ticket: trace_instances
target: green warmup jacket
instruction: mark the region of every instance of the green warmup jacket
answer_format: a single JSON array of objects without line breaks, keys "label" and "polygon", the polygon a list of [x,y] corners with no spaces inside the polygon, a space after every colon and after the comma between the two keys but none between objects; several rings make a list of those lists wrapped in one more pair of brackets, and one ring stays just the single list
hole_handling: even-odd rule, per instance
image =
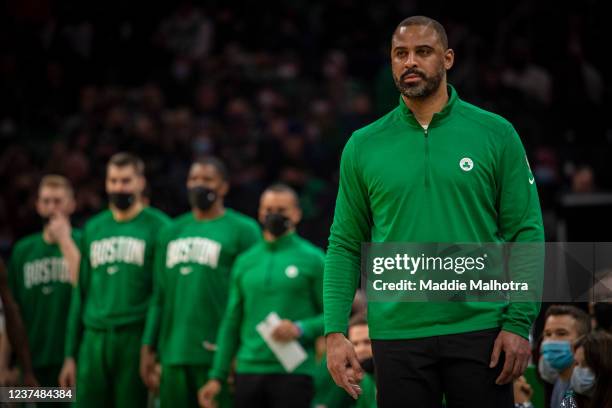
[{"label": "green warmup jacket", "polygon": [[103,211],[87,222],[83,230],[81,249],[81,264],[78,283],[73,293],[69,319],[65,353],[67,357],[76,357],[83,327],[95,329],[111,329],[123,326],[144,323],[152,292],[153,264],[157,237],[161,229],[170,223],[170,219],[159,210],[147,206],[132,220],[119,222],[114,219],[110,210]]},{"label": "green warmup jacket", "polygon": [[[326,333],[346,331],[352,300],[360,278],[360,244],[369,242],[460,243],[544,242],[543,227],[537,189],[519,136],[507,120],[462,101],[453,87],[448,85],[449,101],[442,111],[435,114],[427,129],[421,126],[401,98],[398,107],[371,124],[354,132],[344,148],[340,166],[340,182],[325,264],[324,295]],[[370,302],[368,306],[370,337],[374,339],[406,339],[475,331],[498,327],[526,338],[539,309],[539,303],[472,302],[422,303],[412,302]],[[534,265],[520,265],[520,260],[509,273],[518,278],[523,271],[534,271]]]},{"label": "green warmup jacket", "polygon": [[218,347],[209,377],[223,380],[227,378],[232,359],[237,352],[236,372],[240,374],[284,374],[286,371],[257,331],[255,326],[262,321],[272,312],[276,312],[281,319],[288,319],[298,324],[303,332],[299,340],[309,357],[292,372],[296,374],[313,375],[315,370],[314,347],[315,338],[323,334],[322,291],[324,252],[294,233],[289,233],[272,242],[262,241],[238,257],[233,268],[229,300],[217,340]]},{"label": "green warmup jacket", "polygon": [[[157,348],[162,364],[212,364],[212,358],[219,326],[224,312],[228,297],[231,268],[237,256],[262,238],[259,226],[255,220],[230,209],[226,209],[223,215],[212,220],[197,220],[191,212],[176,219],[174,223],[164,229],[160,235],[156,257],[154,290],[142,343]],[[157,330],[161,330],[158,339]]]},{"label": "green warmup jacket", "polygon": [[[50,244],[45,241],[42,233],[37,233],[28,236],[17,242],[13,250],[9,265],[9,285],[19,307],[26,329],[32,357],[32,363],[34,368],[62,364],[64,352],[67,315],[70,305],[72,287],[68,266],[57,244]],[[79,245],[81,235],[80,231],[72,229],[72,239]]]}]

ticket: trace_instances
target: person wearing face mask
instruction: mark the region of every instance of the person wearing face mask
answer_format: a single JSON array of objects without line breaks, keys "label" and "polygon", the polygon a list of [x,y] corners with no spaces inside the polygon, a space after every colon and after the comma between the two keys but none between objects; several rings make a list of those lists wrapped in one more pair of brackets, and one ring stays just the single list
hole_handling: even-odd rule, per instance
[{"label": "person wearing face mask", "polygon": [[60,386],[77,386],[76,405],[88,407],[130,407],[145,406],[147,401],[147,390],[139,376],[139,355],[146,313],[152,292],[153,264],[157,235],[170,221],[166,215],[157,209],[143,205],[141,198],[145,187],[144,164],[141,159],[129,153],[117,153],[110,158],[106,168],[106,190],[109,200],[109,208],[90,219],[84,227],[81,248],[82,255],[78,283],[73,293],[68,324],[64,366],[60,375]]},{"label": "person wearing face mask", "polygon": [[607,408],[612,408],[612,335],[604,332],[595,332],[584,336],[577,340],[574,346],[574,356],[576,364],[573,370],[570,382],[571,390],[561,403],[561,408],[594,408],[598,407]]},{"label": "person wearing face mask", "polygon": [[[254,219],[224,207],[224,199],[229,189],[228,173],[224,164],[217,158],[207,157],[192,163],[187,180],[187,190],[191,211],[179,217],[160,233],[155,270],[154,293],[149,309],[141,353],[141,377],[150,390],[155,390],[160,385],[160,407],[182,407],[197,406],[197,390],[206,383],[216,347],[216,337],[227,302],[231,269],[234,262],[239,255],[261,239],[261,230]],[[228,406],[228,396],[224,395],[217,399],[221,406]],[[161,362],[161,380],[156,369],[157,359]]]},{"label": "person wearing face mask", "polygon": [[585,312],[573,306],[567,305],[554,305],[547,308],[543,335],[543,339],[540,349],[541,356],[538,365],[539,374],[544,381],[554,385],[550,401],[550,408],[558,408],[566,392],[570,387],[570,381],[574,365],[574,357],[572,349],[574,343],[579,337],[590,333],[590,318]]},{"label": "person wearing face mask", "polygon": [[[322,285],[324,256],[323,251],[301,237],[294,230],[301,218],[301,213],[296,192],[286,185],[278,184],[266,189],[260,198],[259,219],[264,229],[264,240],[239,256],[234,265],[228,304],[217,339],[218,350],[215,354],[209,382],[199,391],[199,404],[204,407],[213,407],[213,397],[220,392],[223,382],[227,377],[232,360],[236,355],[235,407],[284,407],[309,408],[314,394],[313,375],[315,370],[314,351],[315,339],[323,333]],[[284,367],[256,329],[257,325],[268,317],[271,312],[277,313],[281,320],[271,333],[273,339],[282,343],[298,340],[307,354],[307,358],[289,373]]]},{"label": "person wearing face mask", "polygon": [[36,210],[42,221],[42,231],[25,237],[15,244],[9,265],[9,284],[13,295],[19,307],[27,332],[35,375],[41,386],[57,387],[59,374],[62,367],[66,325],[65,317],[68,313],[72,290],[72,285],[76,280],[79,268],[80,254],[76,242],[80,242],[80,231],[71,227],[69,218],[75,208],[74,193],[69,181],[65,177],[57,175],[45,175],[40,182],[36,204]]}]

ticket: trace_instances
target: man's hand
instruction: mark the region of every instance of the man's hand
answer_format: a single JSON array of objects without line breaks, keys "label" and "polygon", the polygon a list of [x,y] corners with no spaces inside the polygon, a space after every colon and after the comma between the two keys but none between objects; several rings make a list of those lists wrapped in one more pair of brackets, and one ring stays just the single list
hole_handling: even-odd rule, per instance
[{"label": "man's hand", "polygon": [[147,345],[143,345],[141,348],[140,359],[140,364],[139,368],[140,376],[143,382],[148,389],[154,392],[158,390],[159,384],[159,376],[160,370],[156,368],[156,354],[151,347]]},{"label": "man's hand", "polygon": [[79,250],[71,236],[72,228],[68,217],[58,212],[53,215],[45,229],[51,242],[58,244],[63,257],[67,263],[70,274],[70,279],[74,286],[76,285],[78,278],[81,255]]},{"label": "man's hand", "polygon": [[12,368],[6,368],[0,369],[0,386],[13,386],[19,384],[20,373],[19,368],[16,367]]},{"label": "man's hand", "polygon": [[357,358],[352,343],[341,333],[331,333],[326,336],[327,356],[327,367],[335,383],[346,391],[352,398],[357,399],[361,392],[361,387],[358,385],[363,377],[363,372]]},{"label": "man's hand", "polygon": [[198,392],[198,402],[201,408],[216,408],[217,406],[215,399],[216,395],[220,393],[222,385],[219,381],[215,379],[211,379],[203,386],[202,386]]},{"label": "man's hand", "polygon": [[503,351],[505,355],[505,362],[502,371],[496,380],[496,384],[500,385],[508,383],[513,380],[518,378],[522,375],[528,364],[531,353],[529,341],[520,336],[510,332],[502,330],[498,335],[495,341],[491,357],[490,368],[495,367],[498,363],[501,352]]},{"label": "man's hand", "polygon": [[533,394],[533,390],[531,386],[527,382],[524,376],[520,376],[519,378],[515,380],[513,384],[514,392],[514,399],[515,403],[523,403],[530,402]]},{"label": "man's hand", "polygon": [[74,387],[76,383],[76,363],[74,359],[69,357],[65,359],[64,363],[59,376],[58,380],[60,387],[66,388],[70,387]]},{"label": "man's hand", "polygon": [[300,330],[291,320],[284,319],[274,330],[272,333],[272,337],[277,341],[286,342],[292,341],[300,336]]},{"label": "man's hand", "polygon": [[160,382],[161,380],[162,368],[160,363],[156,363],[153,371],[150,378],[151,384],[155,392],[159,391]]},{"label": "man's hand", "polygon": [[59,213],[52,216],[49,222],[47,229],[52,240],[52,241],[57,243],[66,242],[66,240],[71,239],[71,227],[69,219],[64,215]]}]

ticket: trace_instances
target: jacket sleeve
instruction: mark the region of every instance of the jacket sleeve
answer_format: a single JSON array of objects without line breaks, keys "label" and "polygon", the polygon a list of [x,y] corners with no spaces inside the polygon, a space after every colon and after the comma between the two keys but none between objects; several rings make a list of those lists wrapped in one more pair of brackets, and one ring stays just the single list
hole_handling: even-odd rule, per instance
[{"label": "jacket sleeve", "polygon": [[79,273],[76,284],[72,291],[71,300],[68,317],[66,338],[65,345],[65,357],[71,357],[76,359],[83,331],[83,322],[82,318],[91,273],[90,260],[90,252],[87,241],[86,232],[84,229],[81,239],[81,257]]},{"label": "jacket sleeve", "polygon": [[209,378],[225,381],[227,378],[232,360],[238,350],[240,342],[240,329],[242,324],[243,314],[243,300],[239,284],[240,274],[240,256],[234,264],[231,276],[231,280],[228,303],[225,312],[219,331],[217,338],[217,350],[214,355],[213,364],[209,374]]},{"label": "jacket sleeve", "polygon": [[262,233],[260,228],[256,221],[253,221],[246,224],[240,236],[239,245],[239,254],[247,250],[256,243],[260,241],[262,236]]},{"label": "jacket sleeve", "polygon": [[162,231],[154,249],[153,286],[153,292],[147,313],[144,331],[143,333],[142,344],[157,348],[162,313],[164,301],[164,289],[165,285],[164,281],[167,249],[167,240],[163,239],[166,234]]},{"label": "jacket sleeve", "polygon": [[308,341],[312,341],[324,333],[322,288],[323,284],[324,254],[322,253],[315,259],[314,259],[313,272],[310,289],[310,296],[318,313],[312,317],[300,320],[298,323],[303,331],[302,336],[303,340]]},{"label": "jacket sleeve", "polygon": [[357,153],[355,147],[355,137],[353,136],[345,147],[341,158],[339,188],[336,203],[334,217],[329,239],[329,244],[325,262],[323,293],[325,334],[336,332],[346,333],[352,303],[359,281],[360,273],[361,243],[371,240],[371,214],[367,189],[360,172]]},{"label": "jacket sleeve", "polygon": [[529,294],[522,299],[518,297],[512,298],[503,316],[502,329],[528,338],[531,325],[539,313],[541,289],[544,266],[544,231],[537,189],[524,148],[518,135],[512,126],[508,125],[506,141],[499,162],[499,168],[497,176],[498,190],[497,198],[499,231],[504,241],[512,244],[509,249],[508,268],[510,280],[528,283],[530,288]]}]

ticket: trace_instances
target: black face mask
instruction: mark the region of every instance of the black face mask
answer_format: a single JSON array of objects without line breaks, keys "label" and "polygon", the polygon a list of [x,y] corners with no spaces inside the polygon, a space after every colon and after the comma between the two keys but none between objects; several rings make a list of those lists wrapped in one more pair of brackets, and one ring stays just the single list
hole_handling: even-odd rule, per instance
[{"label": "black face mask", "polygon": [[276,237],[283,235],[291,226],[291,221],[285,216],[281,214],[277,213],[270,213],[266,215],[264,220],[263,227],[273,235]]},{"label": "black face mask", "polygon": [[216,191],[206,187],[199,186],[192,188],[188,189],[188,196],[189,202],[192,208],[197,208],[203,211],[209,210],[217,199],[217,195]]},{"label": "black face mask", "polygon": [[120,210],[124,211],[131,207],[135,200],[135,195],[132,193],[127,193],[121,192],[119,193],[109,193],[108,195],[110,203]]}]

